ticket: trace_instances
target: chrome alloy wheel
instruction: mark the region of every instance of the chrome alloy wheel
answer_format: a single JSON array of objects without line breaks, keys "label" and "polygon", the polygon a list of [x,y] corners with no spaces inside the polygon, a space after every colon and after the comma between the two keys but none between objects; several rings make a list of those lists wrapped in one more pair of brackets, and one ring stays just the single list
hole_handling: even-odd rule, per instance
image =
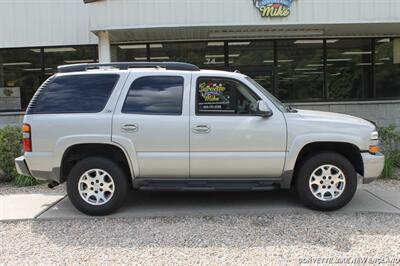
[{"label": "chrome alloy wheel", "polygon": [[95,205],[97,206],[102,205],[106,203],[113,197],[115,189],[114,181],[111,175],[105,171],[100,169],[91,169],[83,173],[78,182],[78,189],[79,193],[83,200],[91,205]]},{"label": "chrome alloy wheel", "polygon": [[331,201],[339,198],[344,191],[346,186],[346,178],[344,174],[341,169],[336,166],[327,164],[320,166],[313,171],[309,180],[309,187],[313,195],[318,199],[322,201]]}]

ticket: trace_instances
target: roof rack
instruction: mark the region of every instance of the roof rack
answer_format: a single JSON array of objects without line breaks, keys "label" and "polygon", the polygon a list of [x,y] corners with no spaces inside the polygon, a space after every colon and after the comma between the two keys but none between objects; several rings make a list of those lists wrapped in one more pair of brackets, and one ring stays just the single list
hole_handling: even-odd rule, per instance
[{"label": "roof rack", "polygon": [[194,71],[200,71],[200,69],[195,65],[187,63],[175,62],[118,62],[114,63],[90,63],[76,64],[64,65],[58,66],[58,73],[63,73],[85,71],[94,69],[109,68],[113,68],[122,70],[126,70],[132,68],[162,68],[168,70]]}]

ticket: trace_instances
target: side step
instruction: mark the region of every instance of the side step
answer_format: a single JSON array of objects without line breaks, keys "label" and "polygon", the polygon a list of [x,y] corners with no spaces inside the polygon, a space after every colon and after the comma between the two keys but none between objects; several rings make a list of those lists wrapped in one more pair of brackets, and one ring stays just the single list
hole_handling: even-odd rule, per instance
[{"label": "side step", "polygon": [[279,189],[280,187],[279,179],[271,180],[220,180],[222,179],[214,180],[184,180],[176,179],[172,180],[168,179],[165,180],[161,179],[139,179],[134,181],[134,187],[141,190],[162,191],[255,191],[260,190],[262,191]]}]

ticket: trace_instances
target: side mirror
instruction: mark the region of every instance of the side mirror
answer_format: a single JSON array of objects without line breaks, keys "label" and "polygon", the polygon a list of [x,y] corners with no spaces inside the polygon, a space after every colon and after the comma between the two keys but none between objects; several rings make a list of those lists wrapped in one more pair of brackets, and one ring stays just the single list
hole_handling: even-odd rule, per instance
[{"label": "side mirror", "polygon": [[255,114],[262,117],[271,117],[273,114],[273,112],[269,107],[265,101],[264,101],[261,100],[256,103]]}]

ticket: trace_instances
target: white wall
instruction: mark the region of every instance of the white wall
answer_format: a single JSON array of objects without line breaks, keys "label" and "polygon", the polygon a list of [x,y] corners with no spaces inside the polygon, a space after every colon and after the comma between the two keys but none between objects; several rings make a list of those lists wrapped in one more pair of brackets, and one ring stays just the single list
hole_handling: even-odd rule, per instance
[{"label": "white wall", "polygon": [[378,22],[400,22],[400,0],[294,0],[292,7],[292,14],[286,18],[262,18],[259,11],[253,6],[253,0],[105,0],[90,4],[90,26],[92,30],[139,27],[148,26],[181,26],[194,25],[199,26],[222,25],[276,25],[299,24],[311,24],[318,25],[322,24]]},{"label": "white wall", "polygon": [[[350,35],[360,34],[361,30],[371,30],[373,35],[378,33],[400,35],[400,0],[294,0],[292,7],[292,14],[287,18],[261,18],[259,11],[253,6],[253,0],[105,0],[84,5],[83,0],[0,0],[0,48],[85,44],[97,44],[97,38],[90,30],[145,28],[142,32],[137,31],[129,33],[134,35],[141,34],[140,39],[123,32],[115,39],[139,41],[156,39],[166,33],[172,38],[175,32],[176,39],[207,37],[210,30],[206,27],[225,26],[239,26],[246,29],[252,26],[274,29],[278,25],[296,25],[303,24],[307,31],[314,28],[326,30],[327,34],[335,35],[335,29],[339,29],[345,35]],[[205,33],[199,33],[197,29],[187,28],[180,33],[177,27],[206,26]],[[152,34],[147,28],[164,27],[170,27],[170,31],[166,30],[156,31]],[[334,25],[338,23],[352,23],[353,27]],[[378,28],[374,27],[373,23],[387,23]],[[368,22],[361,28],[357,24]]]},{"label": "white wall", "polygon": [[86,44],[97,43],[97,37],[89,31],[89,25],[88,6],[84,4],[82,0],[0,0],[0,48],[11,47],[43,46],[60,45]]}]

